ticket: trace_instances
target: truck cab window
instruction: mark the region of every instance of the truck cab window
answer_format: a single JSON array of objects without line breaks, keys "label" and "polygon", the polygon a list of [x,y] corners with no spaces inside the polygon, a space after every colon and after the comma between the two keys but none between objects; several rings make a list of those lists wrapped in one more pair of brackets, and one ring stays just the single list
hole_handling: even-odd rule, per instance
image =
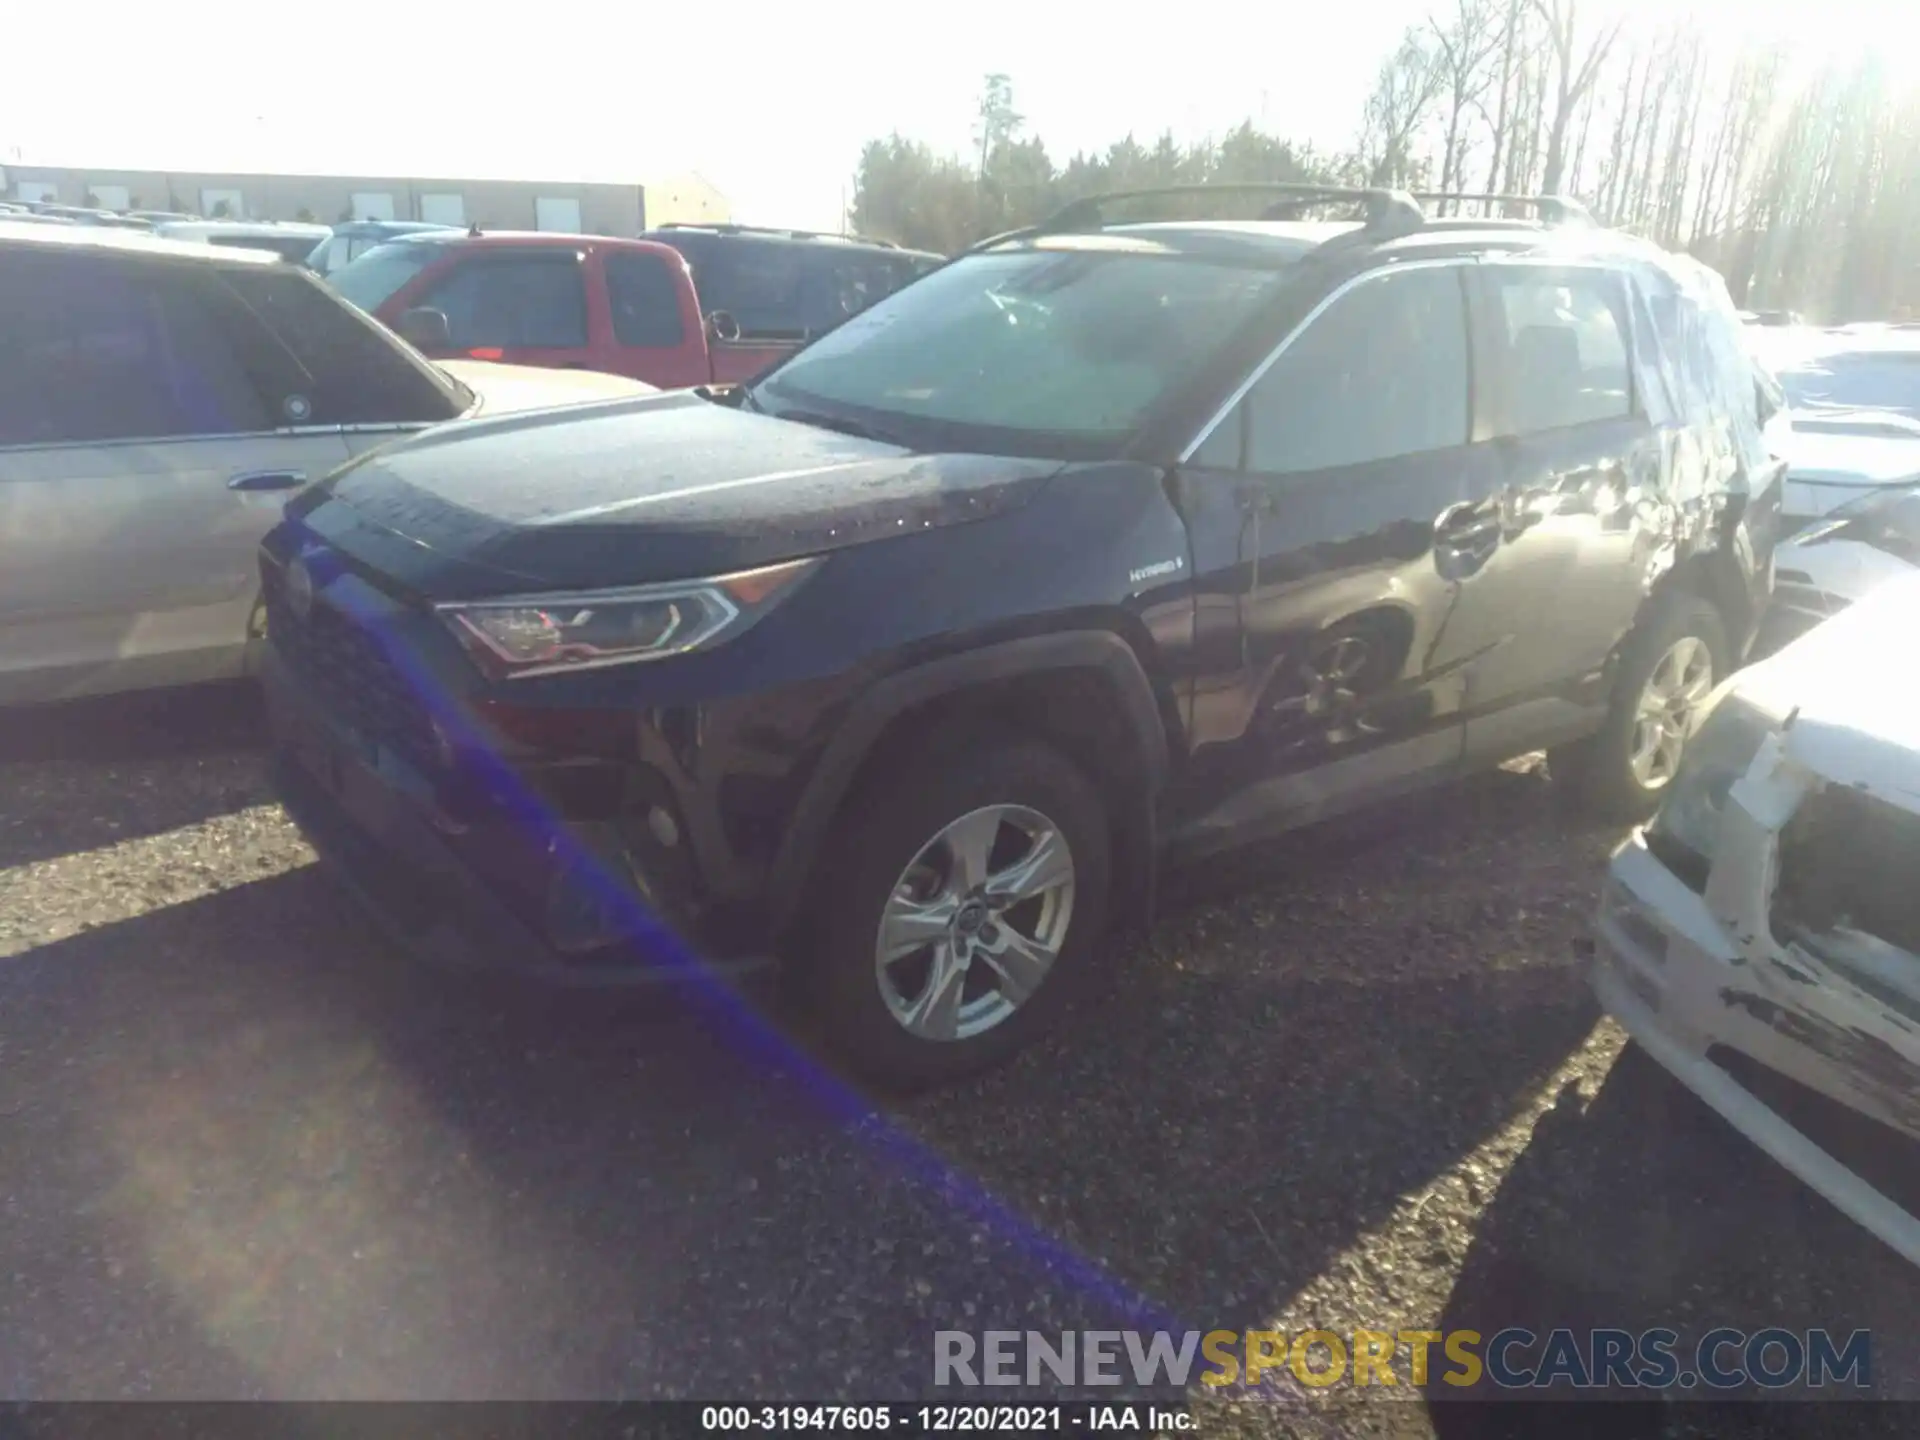
[{"label": "truck cab window", "polygon": [[421,298],[421,304],[444,312],[453,344],[456,349],[578,349],[587,346],[587,307],[578,256],[568,250],[554,253],[506,256],[480,255],[468,259]]},{"label": "truck cab window", "polygon": [[653,348],[678,347],[685,339],[680,304],[680,288],[667,262],[655,255],[615,252],[606,255],[605,272],[615,338],[622,345]]}]

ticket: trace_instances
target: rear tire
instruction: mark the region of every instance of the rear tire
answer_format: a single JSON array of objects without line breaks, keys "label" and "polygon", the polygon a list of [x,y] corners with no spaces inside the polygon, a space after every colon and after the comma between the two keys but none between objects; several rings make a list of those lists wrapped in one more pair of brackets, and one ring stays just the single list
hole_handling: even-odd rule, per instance
[{"label": "rear tire", "polygon": [[832,1046],[860,1074],[891,1089],[914,1090],[950,1082],[1004,1061],[1053,1024],[1091,970],[1107,917],[1111,860],[1107,810],[1095,784],[1052,746],[1020,738],[921,750],[862,785],[821,867],[830,878],[821,895],[809,994]]},{"label": "rear tire", "polygon": [[1668,595],[1628,638],[1622,650],[1610,706],[1601,730],[1586,740],[1550,753],[1550,767],[1555,780],[1569,782],[1581,802],[1597,816],[1622,823],[1642,820],[1653,811],[1673,777],[1685,739],[1702,718],[1704,700],[1732,668],[1732,652],[1719,611],[1698,596],[1677,592]]}]

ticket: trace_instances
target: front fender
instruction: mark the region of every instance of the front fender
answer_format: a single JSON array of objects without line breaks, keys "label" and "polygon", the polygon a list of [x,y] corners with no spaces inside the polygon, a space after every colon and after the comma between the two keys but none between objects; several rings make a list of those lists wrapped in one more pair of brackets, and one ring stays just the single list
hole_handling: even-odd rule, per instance
[{"label": "front fender", "polygon": [[774,861],[768,888],[769,911],[776,933],[783,932],[798,918],[808,873],[861,770],[892,723],[907,712],[941,696],[1028,676],[1072,670],[1096,669],[1112,682],[1124,723],[1137,748],[1142,784],[1134,788],[1135,802],[1116,818],[1124,825],[1143,827],[1147,873],[1126,878],[1150,886],[1155,799],[1169,767],[1169,741],[1153,686],[1132,647],[1120,636],[1107,630],[1077,630],[1008,640],[920,664],[886,677],[862,694],[852,705],[813,769]]}]

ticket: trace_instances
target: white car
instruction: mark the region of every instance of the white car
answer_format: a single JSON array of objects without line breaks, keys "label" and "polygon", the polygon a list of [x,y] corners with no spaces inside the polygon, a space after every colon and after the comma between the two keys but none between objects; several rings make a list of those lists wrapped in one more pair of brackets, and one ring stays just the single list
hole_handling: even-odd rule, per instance
[{"label": "white car", "polygon": [[253,249],[270,252],[291,263],[304,264],[317,246],[329,239],[331,232],[328,226],[296,222],[181,220],[161,223],[153,228],[159,238],[217,246]]},{"label": "white car", "polygon": [[291,492],[396,435],[474,415],[649,393],[652,387],[617,376],[470,363],[435,366],[303,271],[263,254],[90,227],[17,225],[0,218],[0,624],[0,704],[44,701],[241,676],[260,623],[256,548]]},{"label": "white car", "polygon": [[1920,329],[1886,325],[1823,329],[1800,327],[1749,330],[1750,343],[1784,390],[1792,426],[1783,443],[1789,471],[1780,509],[1785,525],[1794,530],[1877,491],[1920,481]]},{"label": "white car", "polygon": [[1912,1263],[1920,1264],[1920,1221],[1881,1171],[1920,1140],[1920,706],[1920,672],[1912,640],[1920,622],[1920,574],[1901,577],[1790,646],[1722,684],[1655,818],[1615,853],[1604,889],[1592,981],[1600,1000],[1645,1052],[1771,1156]]},{"label": "white car", "polygon": [[1752,649],[1752,659],[1762,658],[1883,586],[1920,568],[1920,480],[1871,492],[1842,505],[1776,547],[1773,597]]}]

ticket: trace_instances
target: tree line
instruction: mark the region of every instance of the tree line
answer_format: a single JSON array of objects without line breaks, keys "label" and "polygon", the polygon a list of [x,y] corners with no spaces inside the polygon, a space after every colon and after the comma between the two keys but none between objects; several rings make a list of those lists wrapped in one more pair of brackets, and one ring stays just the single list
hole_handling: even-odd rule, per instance
[{"label": "tree line", "polygon": [[[1130,134],[1102,151],[1055,161],[1018,111],[1008,75],[985,78],[970,155],[944,155],[897,133],[868,142],[860,157],[850,218],[858,232],[946,254],[1003,229],[1033,223],[1072,200],[1100,191],[1219,181],[1302,181],[1458,191],[1569,195],[1584,201],[1603,222],[1698,255],[1722,271],[1739,303],[1836,320],[1920,317],[1920,88],[1899,89],[1875,53],[1803,73],[1783,44],[1732,41],[1685,18],[1632,26],[1580,0],[1443,0],[1386,55],[1363,105],[1353,146],[1330,154],[1261,131],[1249,120],[1220,138],[1182,145],[1169,132],[1146,144]],[[1262,203],[1249,197],[1236,212],[1255,214]]]}]

